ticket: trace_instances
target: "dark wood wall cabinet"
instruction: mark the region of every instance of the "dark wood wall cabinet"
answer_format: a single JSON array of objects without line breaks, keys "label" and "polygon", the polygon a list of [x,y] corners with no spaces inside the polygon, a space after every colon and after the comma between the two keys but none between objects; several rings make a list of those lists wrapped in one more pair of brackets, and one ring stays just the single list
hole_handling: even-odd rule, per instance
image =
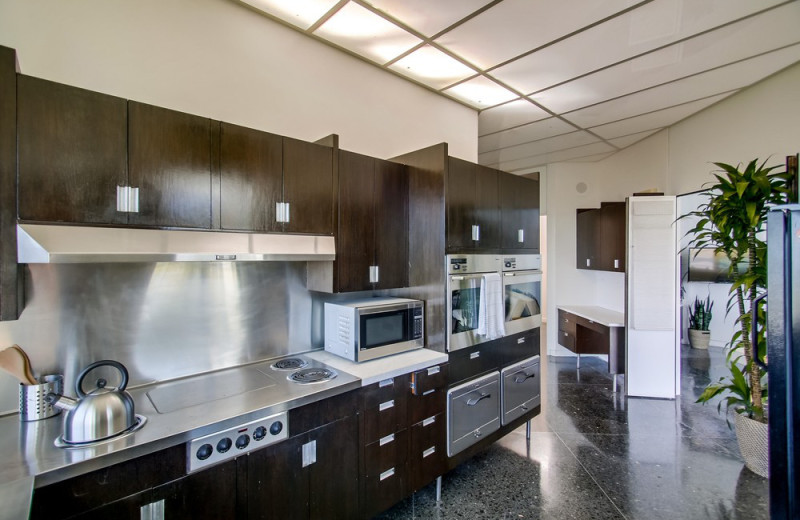
[{"label": "dark wood wall cabinet", "polygon": [[600,208],[584,209],[578,209],[576,217],[576,268],[580,269],[624,272],[626,260],[626,202],[602,202]]},{"label": "dark wood wall cabinet", "polygon": [[501,172],[498,174],[501,216],[501,246],[504,252],[516,252],[539,253],[540,245],[539,237],[540,231],[540,226],[539,222],[540,212],[539,200],[540,196],[539,181]]},{"label": "dark wood wall cabinet", "polygon": [[402,165],[347,151],[339,150],[337,256],[334,266],[334,290],[338,292],[359,291],[374,289],[402,288],[408,286],[408,177],[406,168]]},{"label": "dark wood wall cabinet", "polygon": [[15,50],[0,45],[0,320],[16,320],[22,311],[23,301],[23,278],[21,266],[17,265],[17,245],[16,234],[17,206],[16,137],[17,115],[17,63]]}]

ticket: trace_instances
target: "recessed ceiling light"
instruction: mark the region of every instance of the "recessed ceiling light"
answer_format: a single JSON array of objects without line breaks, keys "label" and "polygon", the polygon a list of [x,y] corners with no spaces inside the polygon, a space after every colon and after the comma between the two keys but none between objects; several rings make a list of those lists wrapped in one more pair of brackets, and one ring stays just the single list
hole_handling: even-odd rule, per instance
[{"label": "recessed ceiling light", "polygon": [[391,69],[416,79],[431,86],[443,87],[461,80],[475,74],[474,70],[430,45],[425,45],[390,66]]},{"label": "recessed ceiling light", "polygon": [[478,77],[442,91],[443,92],[467,102],[478,108],[484,108],[493,106],[513,99],[519,96],[485,77]]},{"label": "recessed ceiling light", "polygon": [[374,61],[385,63],[396,57],[421,42],[421,40],[394,24],[355,3],[350,2],[337,12],[317,29],[314,34]]},{"label": "recessed ceiling light", "polygon": [[290,23],[303,29],[307,29],[311,26],[337,4],[337,0],[241,0],[241,1],[258,9]]}]

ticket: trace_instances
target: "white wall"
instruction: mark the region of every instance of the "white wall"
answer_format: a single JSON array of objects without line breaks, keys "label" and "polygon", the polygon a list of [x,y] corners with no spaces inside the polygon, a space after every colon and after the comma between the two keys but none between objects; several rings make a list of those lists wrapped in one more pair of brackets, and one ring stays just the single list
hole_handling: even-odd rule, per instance
[{"label": "white wall", "polygon": [[[596,207],[602,201],[624,200],[626,196],[652,187],[672,196],[699,190],[712,179],[713,162],[740,163],[756,158],[773,157],[769,164],[783,164],[786,156],[800,152],[800,63],[789,68],[723,101],[604,160],[594,163],[556,163],[547,166],[549,292],[548,311],[552,316],[557,305],[568,304],[598,305],[624,311],[624,276],[620,274],[575,270],[575,209],[582,207]],[[565,356],[569,351],[557,345],[556,328],[551,326],[548,331],[548,352]],[[713,339],[723,343],[730,324],[720,324],[720,334]],[[715,304],[715,317],[724,320],[724,302]],[[577,193],[576,184],[584,181],[589,188],[582,194]]]},{"label": "white wall", "polygon": [[378,157],[386,158],[441,142],[448,142],[450,154],[468,160],[477,161],[477,112],[309,38],[229,0],[0,0],[0,44],[17,50],[22,73],[310,141],[335,133],[340,135],[340,147]]}]

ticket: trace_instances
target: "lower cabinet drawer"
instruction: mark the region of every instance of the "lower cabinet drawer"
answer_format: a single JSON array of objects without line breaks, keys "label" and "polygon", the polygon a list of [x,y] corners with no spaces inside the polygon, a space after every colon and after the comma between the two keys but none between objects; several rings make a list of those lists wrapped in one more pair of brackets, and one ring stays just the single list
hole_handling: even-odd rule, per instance
[{"label": "lower cabinet drawer", "polygon": [[449,375],[448,379],[450,386],[486,373],[499,369],[502,363],[503,338],[470,347],[449,352]]},{"label": "lower cabinet drawer", "polygon": [[483,437],[499,429],[501,424],[500,395],[500,372],[495,372],[482,377],[454,387],[448,391],[447,414],[448,418],[447,439],[448,456],[452,456],[466,448],[476,443]]},{"label": "lower cabinet drawer", "polygon": [[411,427],[408,464],[409,484],[409,494],[417,491],[445,472],[447,468],[445,424],[445,414],[441,413],[418,422]]},{"label": "lower cabinet drawer", "polygon": [[364,414],[364,445],[375,442],[384,437],[401,429],[404,429],[407,423],[406,412],[406,399],[389,399],[378,404],[377,407],[366,410]]},{"label": "lower cabinet drawer", "polygon": [[445,411],[446,407],[446,388],[442,387],[427,390],[423,395],[413,396],[409,396],[409,405],[408,424],[414,424],[424,419]]},{"label": "lower cabinet drawer", "polygon": [[503,387],[501,404],[503,413],[502,418],[502,425],[506,425],[536,407],[540,405],[540,359],[538,355],[505,368],[501,373],[501,378]]},{"label": "lower cabinet drawer", "polygon": [[364,451],[364,473],[367,477],[379,475],[394,467],[404,466],[406,462],[408,450],[408,430],[401,430],[401,431],[387,435],[377,441],[365,446]]},{"label": "lower cabinet drawer", "polygon": [[371,518],[377,514],[388,509],[406,497],[407,478],[405,461],[403,463],[388,467],[379,473],[372,475],[365,475],[362,479],[362,514],[364,518]]},{"label": "lower cabinet drawer", "polygon": [[575,343],[575,334],[562,330],[558,330],[558,343],[561,345],[574,352],[576,350]]}]

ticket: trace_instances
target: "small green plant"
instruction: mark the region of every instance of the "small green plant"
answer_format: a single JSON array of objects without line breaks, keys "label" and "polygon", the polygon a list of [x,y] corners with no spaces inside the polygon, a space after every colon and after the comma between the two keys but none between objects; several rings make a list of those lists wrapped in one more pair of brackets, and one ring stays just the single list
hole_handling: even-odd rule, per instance
[{"label": "small green plant", "polygon": [[693,308],[689,307],[689,328],[694,330],[707,331],[709,330],[712,314],[713,303],[708,295],[704,301],[700,301],[698,297],[696,297]]}]

